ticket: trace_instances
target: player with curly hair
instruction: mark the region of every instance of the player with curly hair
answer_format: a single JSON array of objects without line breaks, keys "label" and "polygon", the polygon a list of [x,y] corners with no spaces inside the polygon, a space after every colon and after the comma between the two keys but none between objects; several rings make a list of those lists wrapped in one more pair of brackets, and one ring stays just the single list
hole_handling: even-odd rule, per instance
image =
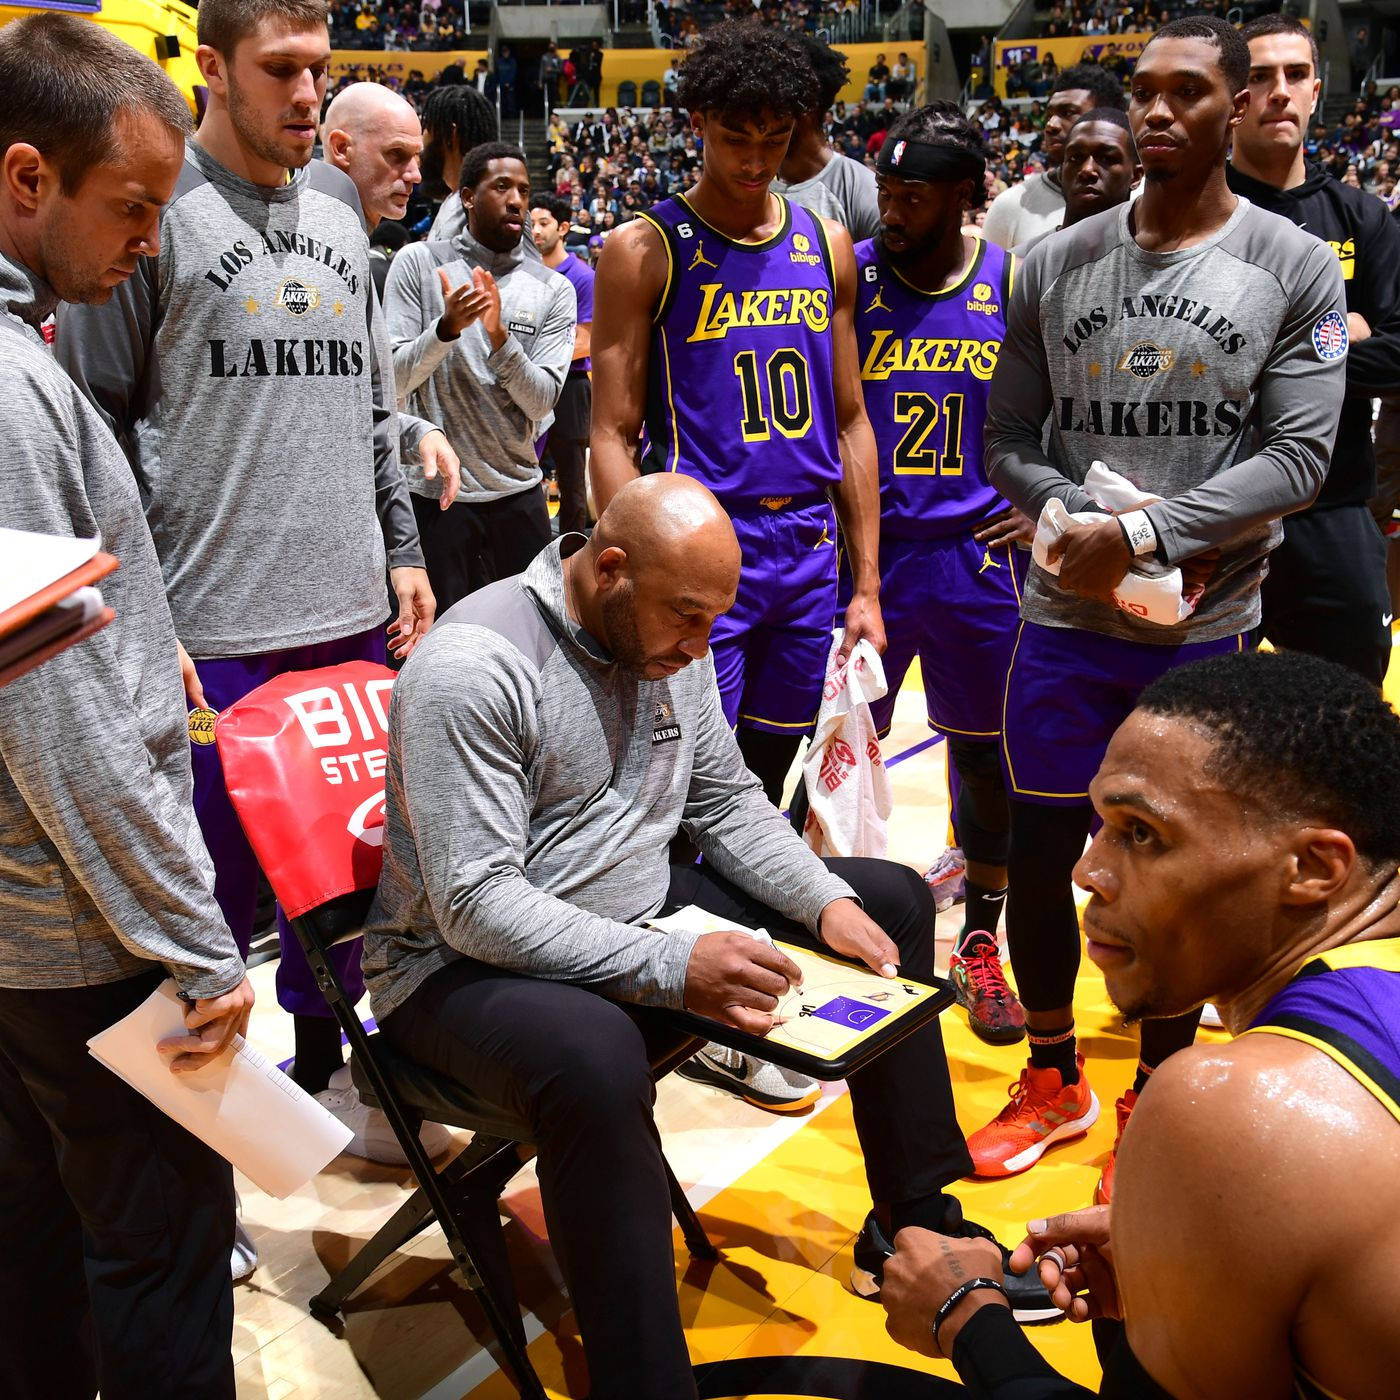
[{"label": "player with curly hair", "polygon": [[832,624],[836,621],[836,516],[851,558],[857,588],[845,616],[847,650],[863,637],[884,649],[877,574],[878,499],[873,442],[860,391],[853,323],[855,268],[847,231],[769,192],[798,120],[821,104],[817,77],[803,43],[783,31],[734,21],[711,30],[684,63],[679,96],[703,149],[703,175],[693,190],[661,202],[608,240],[597,271],[594,352],[593,486],[599,509],[639,470],[678,470],[706,482],[733,516],[744,551],[744,573],[736,606],[717,625],[711,639],[722,700],[747,762],[776,804],[796,749],[817,714]]}]

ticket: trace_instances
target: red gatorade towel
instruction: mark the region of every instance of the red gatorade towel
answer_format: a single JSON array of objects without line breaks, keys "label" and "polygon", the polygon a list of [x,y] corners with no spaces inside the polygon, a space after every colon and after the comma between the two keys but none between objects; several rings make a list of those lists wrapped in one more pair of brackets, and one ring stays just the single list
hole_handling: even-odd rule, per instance
[{"label": "red gatorade towel", "polygon": [[283,674],[259,687],[219,715],[215,736],[230,798],[257,857],[287,917],[294,918],[334,897],[375,886],[381,865],[389,700],[395,676],[387,667],[366,662],[353,662],[331,667]]}]

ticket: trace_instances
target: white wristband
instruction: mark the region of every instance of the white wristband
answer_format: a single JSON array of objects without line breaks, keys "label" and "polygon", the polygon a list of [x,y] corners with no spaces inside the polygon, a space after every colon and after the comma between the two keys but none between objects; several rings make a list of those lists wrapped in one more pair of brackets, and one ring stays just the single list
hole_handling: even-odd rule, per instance
[{"label": "white wristband", "polygon": [[1157,550],[1158,538],[1154,526],[1144,510],[1135,510],[1118,515],[1117,519],[1132,554],[1136,557],[1152,554]]}]

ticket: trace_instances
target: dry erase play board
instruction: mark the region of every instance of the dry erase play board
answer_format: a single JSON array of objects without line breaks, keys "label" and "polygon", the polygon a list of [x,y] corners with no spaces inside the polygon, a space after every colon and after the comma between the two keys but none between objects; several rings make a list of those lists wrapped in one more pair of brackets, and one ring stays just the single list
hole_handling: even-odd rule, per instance
[{"label": "dry erase play board", "polygon": [[[781,1020],[764,1037],[755,1036],[690,1012],[680,1016],[712,1040],[822,1080],[842,1079],[946,1009],[955,1000],[952,990],[944,983],[929,984],[900,977],[890,979],[832,954],[807,949],[776,938],[769,941],[801,968],[803,983],[780,999],[776,1014]],[[667,931],[711,932],[728,929],[755,932],[692,905],[650,923]]]}]

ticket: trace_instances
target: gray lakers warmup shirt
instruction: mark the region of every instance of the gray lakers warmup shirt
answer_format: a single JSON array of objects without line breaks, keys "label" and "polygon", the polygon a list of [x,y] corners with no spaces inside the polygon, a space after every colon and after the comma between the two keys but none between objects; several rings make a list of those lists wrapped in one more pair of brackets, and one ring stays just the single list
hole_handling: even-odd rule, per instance
[{"label": "gray lakers warmup shirt", "polygon": [[[461,459],[461,500],[478,504],[520,493],[538,484],[542,475],[533,444],[550,422],[571,361],[577,317],[576,294],[567,279],[525,254],[528,233],[506,254],[487,249],[464,227],[452,240],[410,244],[395,256],[387,279],[384,300],[400,399],[414,412],[441,425]],[[454,340],[441,340],[436,329],[445,307],[439,271],[444,271],[454,289],[468,282],[478,266],[492,275],[499,289],[506,340],[494,351],[480,321],[467,327]],[[441,482],[416,479],[412,487],[419,495],[441,496]]]},{"label": "gray lakers warmup shirt", "polygon": [[448,610],[408,661],[394,689],[390,714],[383,871],[366,930],[363,964],[377,1018],[401,1006],[429,976],[462,955],[521,974],[576,983],[624,1000],[679,1008],[694,937],[639,926],[662,907],[669,887],[669,841],[683,828],[722,876],[815,932],[826,904],[853,892],[814,855],[768,802],[743,762],[722,711],[710,656],[665,679],[644,680],[623,668],[566,613],[561,557],[584,543],[572,534],[543,551],[524,574],[489,585]]},{"label": "gray lakers warmup shirt", "polygon": [[1309,504],[1325,478],[1345,386],[1347,339],[1342,277],[1330,248],[1288,221],[1241,200],[1228,221],[1203,244],[1162,254],[1139,249],[1129,227],[1132,204],[1093,216],[1037,244],[1016,278],[1006,334],[991,390],[985,434],[985,461],[990,482],[1034,520],[1052,495],[1073,512],[1098,509],[1080,484],[1096,458],[1163,502],[1147,508],[1166,561],[1174,564],[1219,546],[1220,562],[1194,615],[1176,627],[1158,626],[1062,590],[1034,564],[1023,597],[1022,618],[1045,625],[1082,628],[1136,641],[1169,645],[1231,636],[1257,625],[1266,556],[1281,538],[1280,518]]},{"label": "gray lakers warmup shirt", "polygon": [[384,563],[422,566],[416,527],[397,453],[397,413],[390,366],[378,364],[371,325],[377,313],[358,198],[350,178],[319,160],[293,173],[287,185],[269,189],[244,181],[191,141],[176,192],[160,219],[161,248],[106,305],[60,308],[55,353],[122,442],[136,473],[180,639],[195,659],[263,653],[344,638],[387,620]]},{"label": "gray lakers warmup shirt", "polygon": [[166,964],[186,995],[218,996],[239,985],[244,965],[212,895],[213,871],[194,815],[186,711],[170,613],[131,469],[107,428],[51,357],[38,329],[57,301],[51,289],[23,267],[0,254],[0,393],[9,415],[4,468],[0,472],[0,521],[9,528],[89,538],[98,533],[122,566],[100,585],[117,618],[107,628],[0,689],[0,987],[66,988],[115,982]]}]

